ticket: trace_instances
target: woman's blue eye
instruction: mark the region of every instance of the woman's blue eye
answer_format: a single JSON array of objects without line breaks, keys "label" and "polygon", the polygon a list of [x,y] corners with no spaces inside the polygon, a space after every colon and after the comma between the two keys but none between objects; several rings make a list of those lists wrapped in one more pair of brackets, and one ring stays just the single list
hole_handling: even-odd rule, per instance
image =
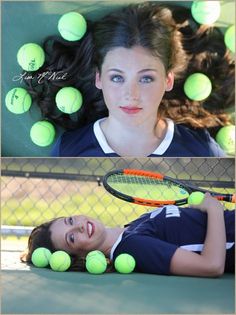
[{"label": "woman's blue eye", "polygon": [[125,81],[124,80],[122,76],[118,75],[114,75],[112,76],[111,77],[111,81],[116,83],[120,83]]},{"label": "woman's blue eye", "polygon": [[73,219],[74,218],[70,217],[68,219],[69,224],[72,225],[73,225]]},{"label": "woman's blue eye", "polygon": [[74,234],[70,234],[69,237],[70,242],[73,243],[74,243]]},{"label": "woman's blue eye", "polygon": [[150,83],[154,81],[154,79],[150,76],[145,76],[141,78],[140,81],[142,83]]}]

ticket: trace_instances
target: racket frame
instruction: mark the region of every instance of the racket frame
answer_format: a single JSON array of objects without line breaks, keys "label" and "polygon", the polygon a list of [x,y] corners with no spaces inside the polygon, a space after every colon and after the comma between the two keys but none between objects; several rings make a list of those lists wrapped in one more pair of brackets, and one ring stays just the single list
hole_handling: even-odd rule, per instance
[{"label": "racket frame", "polygon": [[185,184],[180,181],[164,175],[160,173],[157,173],[150,171],[131,169],[120,169],[118,170],[114,170],[107,173],[103,178],[103,184],[105,189],[110,193],[116,197],[125,201],[140,205],[154,207],[162,206],[167,205],[173,205],[180,206],[188,203],[188,198],[186,198],[175,200],[156,200],[140,198],[127,195],[115,189],[108,184],[108,179],[113,175],[122,175],[127,176],[125,175],[140,176],[147,177],[157,179],[163,181],[165,180],[178,186],[183,189],[190,194],[195,191],[198,191],[204,193],[208,192],[214,197],[222,201],[235,202],[235,194],[231,195],[232,194],[222,194],[206,190],[193,185]]}]

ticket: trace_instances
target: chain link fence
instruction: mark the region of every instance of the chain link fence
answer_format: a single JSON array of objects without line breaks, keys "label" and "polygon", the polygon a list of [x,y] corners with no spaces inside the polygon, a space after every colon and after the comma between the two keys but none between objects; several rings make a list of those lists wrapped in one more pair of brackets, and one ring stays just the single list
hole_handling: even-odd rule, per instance
[{"label": "chain link fence", "polygon": [[[233,193],[235,189],[235,167],[234,159],[228,158],[223,159],[209,158],[178,158],[142,158],[138,159],[128,158],[70,158],[66,159],[38,158],[2,158],[1,206],[2,212],[2,235],[6,238],[12,234],[18,237],[29,234],[34,226],[56,217],[77,214],[83,214],[100,219],[108,226],[120,226],[135,218],[147,210],[145,207],[131,204],[115,198],[106,192],[102,184],[102,178],[111,169],[132,168],[156,171],[177,179],[187,181],[192,184],[226,193]],[[226,208],[233,208],[233,204],[227,204]]]}]

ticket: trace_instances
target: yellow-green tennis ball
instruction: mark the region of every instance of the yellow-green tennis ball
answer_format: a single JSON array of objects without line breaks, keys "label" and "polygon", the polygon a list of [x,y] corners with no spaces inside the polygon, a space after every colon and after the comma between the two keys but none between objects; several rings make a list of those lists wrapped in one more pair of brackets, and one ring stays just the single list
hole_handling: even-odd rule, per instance
[{"label": "yellow-green tennis ball", "polygon": [[45,55],[44,51],[40,45],[33,43],[27,43],[22,46],[19,50],[17,54],[17,60],[20,66],[26,71],[36,71],[44,64],[45,60]]},{"label": "yellow-green tennis ball", "polygon": [[200,24],[211,24],[215,23],[220,16],[221,10],[220,1],[211,1],[201,0],[197,0],[192,3],[191,10],[192,15],[195,20]]},{"label": "yellow-green tennis ball", "polygon": [[56,251],[51,255],[49,263],[50,263],[50,266],[53,271],[57,271],[62,272],[68,270],[71,265],[71,259],[69,255],[64,251]]},{"label": "yellow-green tennis ball", "polygon": [[34,266],[42,268],[47,267],[49,265],[49,261],[52,254],[51,253],[49,249],[42,247],[40,247],[33,251],[31,258],[31,260]]},{"label": "yellow-green tennis ball", "polygon": [[89,273],[94,274],[101,274],[105,272],[107,267],[107,262],[106,258],[104,254],[98,251],[92,251],[94,252],[90,252],[86,257],[86,268]]},{"label": "yellow-green tennis ball", "polygon": [[77,12],[69,12],[61,16],[58,23],[58,29],[62,37],[66,40],[71,41],[75,41],[79,40],[83,37],[86,32],[87,28],[87,24],[85,19],[82,15]]},{"label": "yellow-green tennis ball", "polygon": [[225,44],[229,50],[230,49],[234,54],[235,50],[235,25],[233,25],[229,27],[226,31],[224,36],[224,40]]},{"label": "yellow-green tennis ball", "polygon": [[47,121],[39,121],[35,123],[34,123],[32,127],[31,126],[30,135],[31,139],[36,145],[41,146],[43,147],[48,146],[54,141],[55,135],[56,134],[54,126],[49,122]]},{"label": "yellow-green tennis ball", "polygon": [[125,253],[124,254],[120,254],[115,260],[114,264],[115,268],[119,273],[123,273],[125,274],[133,272],[134,269],[136,265],[135,259],[130,255]]},{"label": "yellow-green tennis ball", "polygon": [[32,100],[30,95],[27,90],[23,88],[18,87],[10,90],[7,94],[5,98],[5,103],[8,110],[15,114],[20,114],[24,113],[28,111],[32,103]]},{"label": "yellow-green tennis ball", "polygon": [[56,97],[56,104],[59,110],[65,113],[70,114],[71,114],[79,110],[81,107],[83,100],[80,91],[75,88],[71,87],[64,87],[57,92]]},{"label": "yellow-green tennis ball", "polygon": [[235,125],[229,125],[223,127],[217,132],[216,136],[216,140],[217,142],[224,151],[229,155],[235,155]]},{"label": "yellow-green tennis ball", "polygon": [[104,253],[98,250],[94,250],[94,251],[89,252],[86,257],[86,261],[87,260],[92,257],[100,255],[105,258],[105,257]]},{"label": "yellow-green tennis ball", "polygon": [[188,204],[193,205],[198,205],[202,203],[204,199],[205,196],[204,193],[200,192],[193,192],[193,194],[192,192],[188,198]]},{"label": "yellow-green tennis ball", "polygon": [[192,100],[201,101],[207,98],[211,93],[212,89],[212,85],[210,80],[205,74],[199,73],[195,73],[187,77],[187,78],[184,84],[184,91],[188,98]]}]

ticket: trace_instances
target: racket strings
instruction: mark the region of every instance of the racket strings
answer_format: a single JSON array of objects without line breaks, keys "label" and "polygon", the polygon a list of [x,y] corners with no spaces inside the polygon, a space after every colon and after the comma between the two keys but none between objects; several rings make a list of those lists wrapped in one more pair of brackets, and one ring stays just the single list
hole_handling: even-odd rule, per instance
[{"label": "racket strings", "polygon": [[110,177],[108,182],[111,187],[120,193],[134,197],[142,198],[152,200],[176,200],[188,197],[188,192],[181,186],[177,184],[173,183],[167,180],[160,180],[156,178],[151,178],[146,176],[115,174]]}]

